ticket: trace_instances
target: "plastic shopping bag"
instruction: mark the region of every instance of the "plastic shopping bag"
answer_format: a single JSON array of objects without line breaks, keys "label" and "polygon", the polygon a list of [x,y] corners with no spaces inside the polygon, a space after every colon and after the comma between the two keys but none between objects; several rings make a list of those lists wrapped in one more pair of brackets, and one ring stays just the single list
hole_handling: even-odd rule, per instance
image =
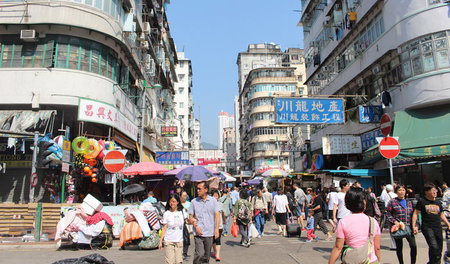
[{"label": "plastic shopping bag", "polygon": [[231,232],[233,236],[234,237],[238,237],[239,230],[237,225],[236,222],[234,222],[231,228]]},{"label": "plastic shopping bag", "polygon": [[250,225],[249,232],[249,237],[253,238],[257,238],[259,235],[259,233],[257,229],[253,223]]}]

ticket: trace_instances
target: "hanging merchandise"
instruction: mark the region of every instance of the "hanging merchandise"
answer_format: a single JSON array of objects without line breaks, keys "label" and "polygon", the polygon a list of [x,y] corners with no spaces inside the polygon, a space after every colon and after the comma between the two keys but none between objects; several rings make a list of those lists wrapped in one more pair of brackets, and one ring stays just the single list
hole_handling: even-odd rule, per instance
[{"label": "hanging merchandise", "polygon": [[115,149],[115,145],[114,141],[106,141],[105,144],[105,149],[108,150],[113,150]]},{"label": "hanging merchandise", "polygon": [[99,140],[98,143],[101,148],[101,149],[98,155],[97,154],[97,159],[99,160],[103,160],[104,156],[105,156],[104,152],[105,148],[105,141],[101,140]]},{"label": "hanging merchandise", "polygon": [[314,154],[312,158],[311,165],[312,163],[311,168],[311,172],[314,172],[318,170],[316,166],[316,161],[318,154]]},{"label": "hanging merchandise", "polygon": [[76,154],[84,154],[89,148],[89,141],[86,137],[80,136],[76,138],[75,138],[72,143],[72,148]]},{"label": "hanging merchandise", "polygon": [[316,158],[315,165],[318,170],[322,169],[324,164],[324,161],[323,156],[324,155],[318,154]]},{"label": "hanging merchandise", "polygon": [[305,154],[303,156],[303,165],[304,169],[307,169],[308,167],[308,156],[309,155]]},{"label": "hanging merchandise", "polygon": [[100,152],[101,151],[101,147],[98,142],[97,140],[93,139],[89,139],[89,146],[87,151],[85,151],[84,156],[85,158],[90,159],[95,159]]},{"label": "hanging merchandise", "polygon": [[50,159],[57,160],[61,160],[63,155],[62,154],[62,150],[54,140],[50,138],[50,132],[43,137],[38,140],[38,144],[40,142],[46,142],[53,143],[53,145],[49,146],[47,149],[47,150],[52,152],[51,156],[49,156]]},{"label": "hanging merchandise", "polygon": [[57,146],[59,146],[62,150],[64,141],[64,136],[60,135],[58,136],[53,139]]}]

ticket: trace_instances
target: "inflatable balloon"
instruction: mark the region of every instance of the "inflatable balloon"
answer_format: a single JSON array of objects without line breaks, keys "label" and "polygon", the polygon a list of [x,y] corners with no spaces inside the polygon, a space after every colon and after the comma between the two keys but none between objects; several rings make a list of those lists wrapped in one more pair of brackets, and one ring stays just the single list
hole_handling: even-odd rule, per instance
[{"label": "inflatable balloon", "polygon": [[73,149],[75,153],[82,154],[84,154],[89,148],[89,141],[86,137],[80,136],[76,138],[75,138],[72,143],[72,149]]},{"label": "inflatable balloon", "polygon": [[91,178],[91,180],[94,184],[95,183],[97,182],[97,178]]},{"label": "inflatable balloon", "polygon": [[53,139],[56,143],[61,149],[63,148],[64,138],[65,137],[61,135],[59,136],[58,136]]},{"label": "inflatable balloon", "polygon": [[97,157],[97,159],[102,160],[103,160],[104,156],[105,156],[104,152],[105,148],[105,142],[103,140],[99,140],[98,143],[100,145],[101,149]]},{"label": "inflatable balloon", "polygon": [[116,145],[114,141],[106,141],[105,144],[105,149],[108,150],[114,150],[116,147]]},{"label": "inflatable balloon", "polygon": [[88,150],[84,153],[84,157],[88,159],[95,159],[99,153],[100,153],[101,149],[100,145],[99,145],[97,140],[93,139],[89,139],[89,146]]}]

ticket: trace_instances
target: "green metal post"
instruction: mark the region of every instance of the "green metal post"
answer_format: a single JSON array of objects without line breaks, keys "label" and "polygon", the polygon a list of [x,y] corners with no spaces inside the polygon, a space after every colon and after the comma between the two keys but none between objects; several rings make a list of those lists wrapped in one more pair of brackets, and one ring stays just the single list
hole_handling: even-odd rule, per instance
[{"label": "green metal post", "polygon": [[35,235],[34,237],[36,242],[39,242],[40,240],[41,227],[42,215],[42,203],[38,203],[37,205],[36,214],[36,222],[35,231]]},{"label": "green metal post", "polygon": [[65,188],[66,174],[64,171],[62,175],[61,191],[61,203],[64,203],[65,197]]}]

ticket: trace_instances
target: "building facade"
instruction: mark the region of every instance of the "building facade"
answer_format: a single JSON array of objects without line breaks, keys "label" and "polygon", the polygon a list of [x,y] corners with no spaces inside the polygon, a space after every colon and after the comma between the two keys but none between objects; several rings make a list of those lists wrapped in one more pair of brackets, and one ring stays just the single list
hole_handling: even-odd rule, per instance
[{"label": "building facade", "polygon": [[299,127],[294,129],[293,125],[277,124],[275,118],[274,97],[306,96],[306,90],[303,84],[303,77],[299,80],[300,75],[297,71],[302,60],[302,51],[292,49],[284,53],[279,45],[271,44],[251,44],[246,52],[239,53],[237,62],[239,74],[239,131],[241,160],[246,164],[245,170],[253,170],[258,173],[268,169],[281,167],[287,170],[291,169],[290,152],[286,151],[286,146],[294,144],[294,131],[303,130]]},{"label": "building facade", "polygon": [[[344,98],[346,106],[346,121],[344,125],[313,126],[311,134],[311,148],[314,153],[323,153],[322,138],[331,135],[352,135],[361,139],[361,148],[358,153],[350,155],[341,155],[333,153],[327,157],[328,169],[334,169],[338,166],[351,166],[355,164],[363,168],[385,169],[388,164],[378,153],[375,137],[380,136],[379,125],[379,115],[387,112],[394,121],[393,136],[399,136],[400,154],[394,161],[394,178],[403,183],[422,187],[424,181],[448,180],[450,176],[448,172],[449,163],[448,158],[449,137],[443,130],[449,122],[450,96],[449,82],[450,74],[449,48],[450,22],[448,15],[448,5],[440,0],[408,0],[390,1],[360,0],[334,1],[302,0],[302,15],[300,23],[303,27],[305,48],[307,85],[311,94],[323,96],[333,95]],[[425,126],[431,128],[414,131],[406,128]],[[371,180],[367,184],[376,184]],[[427,163],[422,166],[420,161]]]},{"label": "building facade", "polygon": [[[37,130],[40,136],[47,134],[52,138],[62,134],[70,141],[81,135],[91,138],[113,141],[118,148],[127,149],[126,161],[152,160],[155,151],[175,149],[171,139],[160,136],[164,127],[175,124],[175,110],[173,102],[174,89],[173,84],[177,79],[175,68],[177,57],[164,7],[170,1],[117,0],[31,1],[1,1],[0,26],[0,101],[2,144],[7,146],[3,150],[0,161],[8,163],[0,193],[2,201],[25,202],[34,199],[47,202],[51,196],[44,183],[60,178],[53,175],[61,175],[61,165],[51,169],[37,169],[37,182],[31,182],[36,188],[35,196],[28,199],[31,163],[29,143],[33,141],[32,132]],[[104,175],[99,174],[99,186],[103,188],[105,196],[102,201],[112,200],[111,187],[100,183]],[[26,147],[18,152],[19,143]],[[91,179],[80,178],[81,182]]]},{"label": "building facade", "polygon": [[224,136],[224,130],[227,128],[233,128],[235,124],[235,120],[234,115],[229,115],[229,113],[222,111],[220,111],[218,117],[218,149],[222,150],[224,146],[223,144]]},{"label": "building facade", "polygon": [[193,144],[194,128],[193,108],[192,89],[192,64],[190,60],[186,58],[184,52],[177,52],[178,63],[176,69],[177,76],[178,82],[174,83],[175,93],[174,100],[176,107],[176,112],[178,120],[179,132],[177,139],[177,143],[178,147],[185,149],[191,149]]},{"label": "building facade", "polygon": [[195,150],[200,150],[201,148],[201,137],[200,122],[198,119],[194,119],[193,139],[192,149],[193,148]]}]

